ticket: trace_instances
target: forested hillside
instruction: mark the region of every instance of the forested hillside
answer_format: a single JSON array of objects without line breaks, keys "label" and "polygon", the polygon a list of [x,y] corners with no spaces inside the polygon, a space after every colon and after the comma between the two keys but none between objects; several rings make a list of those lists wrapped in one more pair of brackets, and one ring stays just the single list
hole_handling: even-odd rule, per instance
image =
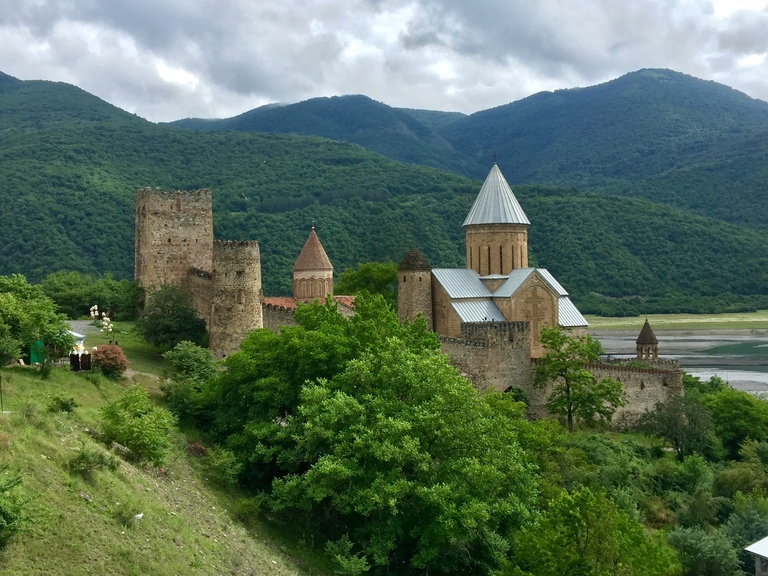
[{"label": "forested hillside", "polygon": [[356,143],[368,149],[402,162],[431,166],[465,175],[479,175],[488,159],[477,162],[458,152],[435,130],[455,119],[457,115],[424,111],[398,110],[361,95],[326,98],[316,98],[295,104],[263,106],[229,119],[213,120],[188,119],[175,122],[175,126],[210,131],[237,131],[321,136],[339,141]]},{"label": "forested hillside", "polygon": [[[133,266],[133,212],[135,189],[145,186],[188,189],[209,187],[213,189],[215,232],[217,238],[256,239],[260,241],[265,294],[289,293],[292,266],[313,221],[337,272],[366,261],[399,260],[410,246],[419,246],[434,266],[447,267],[463,265],[463,220],[482,183],[435,169],[395,162],[357,146],[314,137],[232,132],[200,132],[151,123],[120,110],[70,85],[46,82],[22,82],[4,75],[0,80],[0,164],[2,212],[0,274],[23,273],[35,282],[57,269],[113,274],[118,278],[131,278]],[[643,200],[584,193],[574,188],[523,186],[515,189],[532,223],[530,241],[532,262],[552,270],[586,311],[619,313],[655,310],[716,310],[759,305],[768,285],[768,241],[763,234]],[[431,121],[438,124],[446,117],[436,112]],[[757,222],[760,212],[750,208]]]}]

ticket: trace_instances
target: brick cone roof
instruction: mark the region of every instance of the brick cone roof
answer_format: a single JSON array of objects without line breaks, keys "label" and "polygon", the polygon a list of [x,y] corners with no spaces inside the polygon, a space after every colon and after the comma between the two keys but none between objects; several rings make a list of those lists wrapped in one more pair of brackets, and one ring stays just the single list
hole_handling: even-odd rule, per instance
[{"label": "brick cone roof", "polygon": [[334,269],[325,251],[316,234],[313,226],[309,235],[293,267],[293,271],[330,270]]},{"label": "brick cone roof", "polygon": [[431,270],[431,266],[422,253],[415,247],[409,250],[403,258],[398,266],[398,270]]},{"label": "brick cone roof", "polygon": [[636,345],[655,345],[659,343],[647,319],[636,341]]}]

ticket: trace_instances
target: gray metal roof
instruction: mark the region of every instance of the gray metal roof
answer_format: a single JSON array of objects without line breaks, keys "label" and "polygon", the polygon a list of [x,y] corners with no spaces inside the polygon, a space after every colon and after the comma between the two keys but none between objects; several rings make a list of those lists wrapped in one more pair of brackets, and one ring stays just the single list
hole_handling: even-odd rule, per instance
[{"label": "gray metal roof", "polygon": [[584,327],[588,326],[588,322],[572,302],[568,296],[560,296],[558,303],[558,323],[563,327],[568,327],[572,328],[577,327]]},{"label": "gray metal roof", "polygon": [[768,536],[744,548],[746,551],[764,558],[768,559]]},{"label": "gray metal roof", "polygon": [[494,163],[473,205],[462,226],[484,224],[523,224],[530,225],[530,222],[497,165]]},{"label": "gray metal roof", "polygon": [[481,301],[471,301],[453,302],[452,306],[459,316],[462,322],[502,322],[506,320],[502,313],[493,302],[486,300]]},{"label": "gray metal roof", "polygon": [[539,268],[535,270],[541,275],[541,276],[560,297],[567,296],[569,295],[567,291],[561,285],[548,270]]},{"label": "gray metal roof", "polygon": [[478,273],[470,269],[433,269],[432,274],[447,293],[451,299],[488,298],[491,296],[491,292],[480,279]]},{"label": "gray metal roof", "polygon": [[524,282],[535,270],[534,268],[519,268],[511,271],[507,279],[494,293],[494,297],[511,297],[520,287]]}]

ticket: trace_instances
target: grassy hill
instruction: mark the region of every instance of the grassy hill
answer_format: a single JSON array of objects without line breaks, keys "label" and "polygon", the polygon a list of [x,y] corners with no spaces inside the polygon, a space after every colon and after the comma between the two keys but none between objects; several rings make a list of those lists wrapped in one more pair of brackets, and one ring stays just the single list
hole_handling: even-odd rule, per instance
[{"label": "grassy hill", "polygon": [[[127,384],[115,383],[98,376],[55,370],[50,380],[41,380],[33,368],[1,369],[5,413],[0,416],[0,472],[7,476],[17,474],[22,478],[21,489],[30,500],[25,508],[30,517],[26,532],[19,534],[0,555],[0,572],[7,576],[80,575],[130,575],[261,574],[294,575],[329,573],[299,542],[286,540],[279,535],[283,528],[267,525],[257,517],[244,494],[215,481],[216,475],[207,458],[190,455],[184,434],[177,433],[169,462],[162,470],[135,464],[118,458],[117,470],[96,470],[90,476],[71,472],[68,464],[82,450],[106,454],[106,449],[87,432],[98,428],[100,408],[120,396]],[[47,408],[55,397],[72,398],[79,406],[72,412],[50,412]],[[150,378],[144,383],[156,387]]]}]

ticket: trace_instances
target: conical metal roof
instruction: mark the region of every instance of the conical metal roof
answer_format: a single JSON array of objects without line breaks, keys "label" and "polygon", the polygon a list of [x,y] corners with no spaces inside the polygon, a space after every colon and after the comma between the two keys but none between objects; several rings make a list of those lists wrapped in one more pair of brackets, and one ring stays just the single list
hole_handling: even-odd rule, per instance
[{"label": "conical metal roof", "polygon": [[494,163],[469,213],[462,226],[486,224],[521,224],[530,225],[530,222],[497,165]]},{"label": "conical metal roof", "polygon": [[647,319],[636,341],[636,345],[657,345],[658,341]]},{"label": "conical metal roof", "polygon": [[313,226],[309,235],[293,267],[293,271],[333,270],[333,267],[317,235]]}]

